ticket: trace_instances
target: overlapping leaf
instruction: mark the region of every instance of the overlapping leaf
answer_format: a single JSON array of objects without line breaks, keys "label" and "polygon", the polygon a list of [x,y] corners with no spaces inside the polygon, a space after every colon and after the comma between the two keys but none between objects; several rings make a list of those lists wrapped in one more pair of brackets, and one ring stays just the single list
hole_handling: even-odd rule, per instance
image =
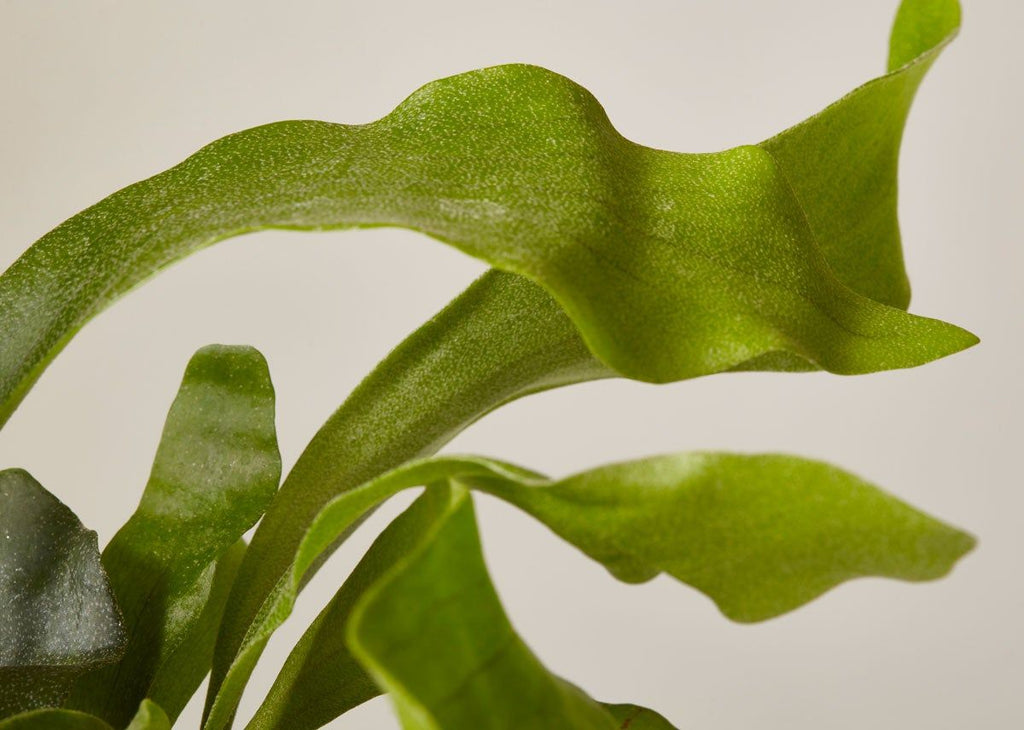
[{"label": "overlapping leaf", "polygon": [[[432,512],[417,548],[404,558],[358,602],[349,624],[349,645],[392,700],[405,730],[474,730],[524,728],[539,730],[618,730],[623,725],[598,703],[574,686],[549,672],[516,634],[504,612],[484,565],[472,504],[467,492],[462,488],[433,487],[411,508],[411,512]],[[424,521],[418,514],[410,519]]]},{"label": "overlapping leaf", "polygon": [[[115,730],[112,726],[102,719],[89,714],[72,710],[51,708],[26,712],[9,718],[0,722],[0,730]],[[143,700],[126,730],[171,730],[171,722],[162,709],[151,700]]]},{"label": "overlapping leaf", "polygon": [[100,561],[96,533],[85,529],[75,515],[25,471],[12,469],[0,472],[0,718],[37,708],[60,705],[74,681],[82,672],[117,660],[125,648],[125,632],[115,599]]},{"label": "overlapping leaf", "polygon": [[213,346],[198,351],[188,364],[180,390],[168,415],[150,478],[137,510],[104,550],[103,562],[124,615],[129,637],[127,652],[119,662],[80,679],[66,706],[90,712],[119,727],[127,723],[143,698],[151,697],[175,718],[209,670],[215,634],[232,579],[245,549],[239,538],[259,519],[277,488],[281,469],[274,424],[274,394],[264,357],[252,348]]},{"label": "overlapping leaf", "polygon": [[[234,659],[248,629],[264,601],[290,565],[307,526],[321,506],[337,494],[411,458],[431,454],[465,426],[509,400],[546,388],[614,375],[614,371],[591,355],[572,321],[544,289],[525,278],[492,270],[391,354],[319,431],[295,466],[257,532],[227,612],[215,659],[212,687],[214,691]],[[903,3],[891,38],[891,73],[856,90],[816,116],[762,144],[792,188],[836,277],[856,291],[893,305],[906,305],[908,294],[896,220],[895,167],[902,127],[914,89],[942,46],[954,35],[959,22],[959,6],[951,0],[908,0]],[[738,365],[733,369],[807,370],[808,361],[785,351],[775,351]]]},{"label": "overlapping leaf", "polygon": [[[706,593],[731,618],[741,621],[759,621],[790,611],[843,581],[862,576],[883,576],[915,581],[939,578],[974,544],[971,537],[915,510],[852,475],[823,463],[785,456],[749,456],[711,453],[659,457],[606,467],[555,482],[510,465],[473,457],[441,457],[410,463],[335,498],[315,518],[306,531],[295,561],[262,607],[215,697],[205,729],[219,730],[228,724],[251,670],[271,634],[289,615],[304,578],[321,555],[371,508],[403,489],[422,484],[455,483],[483,490],[523,508],[626,581],[647,580],[664,571]],[[346,657],[331,652],[337,641],[317,650],[315,635],[344,633],[360,593],[376,590],[371,583],[408,548],[408,539],[385,538],[376,548],[372,564],[364,565],[299,645],[253,727],[301,727],[292,712],[306,718],[316,714],[289,702],[290,691],[302,682],[305,691],[317,692],[331,676],[357,684],[352,694],[333,705],[342,711],[367,697],[356,666]]]}]

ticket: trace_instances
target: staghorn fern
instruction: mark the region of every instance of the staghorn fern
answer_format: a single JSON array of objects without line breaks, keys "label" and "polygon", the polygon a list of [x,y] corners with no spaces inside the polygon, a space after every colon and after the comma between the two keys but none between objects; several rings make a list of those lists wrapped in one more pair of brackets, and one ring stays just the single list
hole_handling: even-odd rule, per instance
[{"label": "staghorn fern", "polygon": [[[846,580],[871,575],[918,581],[940,578],[973,546],[973,539],[836,467],[792,456],[691,453],[611,465],[556,481],[490,458],[430,456],[464,427],[512,399],[561,385],[618,376],[660,383],[737,370],[872,372],[920,365],[971,346],[977,338],[954,325],[906,313],[909,295],[896,218],[896,167],[903,124],[921,77],[960,25],[956,0],[903,0],[892,33],[888,71],[813,117],[762,143],[711,154],[680,154],[646,148],[620,137],[589,92],[549,70],[515,64],[472,72],[427,84],[377,123],[353,126],[305,121],[270,124],[219,139],[172,169],[121,190],[62,224],[34,244],[0,279],[0,419],[6,420],[68,340],[104,307],[170,263],[224,238],[268,228],[322,229],[389,225],[413,228],[495,266],[391,353],[321,428],[283,482],[274,426],[274,392],[264,358],[252,348],[211,346],[193,356],[173,405],[140,506],[103,552],[70,511],[23,470],[0,472],[0,728],[168,728],[211,670],[203,729],[228,728],[254,664],[310,575],[372,509],[404,488],[427,487],[413,505],[387,527],[296,646],[249,728],[315,728],[385,691],[406,729],[547,728],[672,728],[652,709],[600,703],[546,669],[513,630],[490,582],[480,551],[471,492],[492,494],[531,514],[623,581],[640,582],[664,572],[706,594],[733,621],[760,621],[790,611]],[[250,545],[241,537],[259,522]]]}]

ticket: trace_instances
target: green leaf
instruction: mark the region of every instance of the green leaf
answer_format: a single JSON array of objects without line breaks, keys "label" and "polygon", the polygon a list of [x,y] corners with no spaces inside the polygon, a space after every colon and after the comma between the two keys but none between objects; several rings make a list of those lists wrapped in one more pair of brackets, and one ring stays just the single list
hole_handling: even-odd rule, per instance
[{"label": "green leaf", "polygon": [[[260,609],[212,700],[205,728],[218,730],[229,723],[245,684],[268,638],[290,613],[304,578],[326,550],[370,509],[404,488],[447,481],[467,485],[505,499],[537,517],[621,578],[631,582],[647,580],[664,571],[710,596],[727,616],[738,621],[763,620],[794,609],[841,582],[861,576],[881,576],[918,581],[939,578],[974,545],[973,538],[919,512],[852,475],[823,463],[787,456],[752,456],[709,453],[657,457],[605,467],[555,482],[515,466],[476,457],[443,457],[411,462],[336,497],[310,523],[291,566]],[[338,599],[319,619],[312,632],[323,635],[343,630],[354,596],[409,542],[384,543],[380,564],[364,566],[349,589],[354,595]],[[309,650],[316,638],[305,636],[272,697],[280,697],[300,676],[332,669],[324,654]],[[343,660],[333,667],[345,681],[351,681],[351,663]],[[269,707],[263,714],[271,718],[281,707]]]},{"label": "green leaf", "polygon": [[217,561],[212,584],[206,603],[188,635],[184,637],[175,650],[167,656],[153,680],[149,690],[149,696],[159,703],[169,716],[176,719],[210,670],[217,633],[230,592],[247,547],[244,541],[240,540],[223,554]]},{"label": "green leaf", "polygon": [[171,730],[172,722],[160,706],[148,699],[143,699],[137,713],[128,726],[126,730]]},{"label": "green leaf", "polygon": [[[129,638],[127,651],[121,661],[81,678],[67,705],[96,715],[119,727],[127,723],[143,698],[152,697],[175,718],[208,671],[215,636],[211,633],[222,612],[231,578],[240,562],[244,547],[236,547],[220,565],[218,561],[259,519],[277,488],[281,469],[274,424],[274,392],[264,358],[251,347],[211,346],[198,351],[188,364],[179,393],[170,410],[147,487],[136,511],[103,552],[103,562],[124,615]],[[220,586],[214,591],[215,571],[221,571]]]},{"label": "green leaf", "polygon": [[[0,730],[112,730],[112,726],[98,717],[78,711],[62,709],[42,709],[20,714],[0,722]],[[136,714],[126,730],[171,730],[171,723],[167,716],[159,706],[150,700],[143,700]]]},{"label": "green leaf", "polygon": [[[353,609],[368,590],[423,544],[437,521],[439,509],[443,504],[436,494],[416,502],[391,523],[378,537],[334,598],[308,629],[289,656],[282,670],[258,711],[247,726],[247,730],[316,730],[352,708],[379,695],[381,691],[349,650],[346,632]],[[672,730],[672,726],[655,712],[632,705],[605,705],[605,709],[623,726],[639,730]],[[409,606],[421,606],[421,601],[417,598]]]},{"label": "green leaf", "polygon": [[626,582],[642,582],[663,571],[709,595],[727,617],[740,622],[762,621],[795,609],[842,582],[867,575],[923,582],[941,577],[974,546],[974,538],[921,513],[857,477],[825,463],[784,455],[743,455],[719,453],[694,453],[658,457],[603,467],[550,484],[534,485],[502,477],[468,477],[464,480],[523,508]]},{"label": "green leaf", "polygon": [[511,627],[488,576],[481,551],[472,504],[465,489],[433,487],[411,509],[434,513],[433,522],[419,547],[394,566],[357,604],[349,624],[348,639],[351,649],[393,701],[405,730],[483,730],[487,728],[530,728],[534,730],[615,730],[622,727],[603,707],[574,686],[548,672]]},{"label": "green leaf", "polygon": [[831,268],[841,281],[862,295],[904,309],[910,300],[910,288],[904,268],[897,214],[897,166],[904,125],[918,85],[944,46],[955,36],[961,20],[957,0],[903,0],[890,39],[889,74],[865,84],[820,113],[761,144],[783,171]]},{"label": "green leaf", "polygon": [[60,709],[41,709],[22,713],[4,720],[0,720],[0,730],[113,730],[109,724],[102,720],[91,715],[75,711]]},{"label": "green leaf", "polygon": [[[955,326],[906,314],[848,288],[832,271],[824,246],[848,247],[818,240],[807,221],[829,215],[839,193],[848,210],[872,213],[879,194],[867,189],[895,169],[864,170],[855,160],[850,174],[821,166],[805,185],[785,153],[813,156],[824,143],[839,145],[832,156],[842,166],[878,146],[898,142],[898,121],[890,124],[890,102],[905,106],[906,90],[930,62],[930,51],[867,88],[894,88],[893,93],[854,92],[820,122],[810,124],[789,143],[739,147],[710,155],[673,153],[641,146],[619,136],[591,94],[563,76],[532,66],[510,65],[475,71],[427,84],[380,121],[352,126],[310,121],[279,122],[234,134],[210,144],[174,168],[122,190],[61,224],[31,247],[0,279],[0,336],[7,354],[0,366],[0,416],[6,419],[49,361],[85,322],[122,294],[172,262],[226,237],[268,228],[316,229],[392,224],[415,229],[543,286],[558,300],[599,358],[627,377],[662,382],[722,371],[781,352],[838,373],[861,373],[917,365],[971,346],[977,339]],[[828,186],[819,194],[817,183],[824,170],[860,184]],[[885,259],[853,265],[860,271],[893,266]],[[900,27],[914,29],[917,16],[911,7]],[[884,203],[895,206],[894,184]]]},{"label": "green leaf", "polygon": [[380,694],[380,690],[349,650],[346,637],[346,627],[353,608],[364,593],[420,544],[437,518],[437,500],[417,502],[389,524],[377,538],[332,600],[309,627],[292,651],[268,694],[247,727],[248,730],[316,730],[347,711]]},{"label": "green leaf", "polygon": [[604,709],[617,721],[619,730],[675,730],[675,727],[659,714],[650,709],[630,704],[603,704]]},{"label": "green leaf", "polygon": [[0,472],[0,718],[41,707],[60,705],[75,678],[86,670],[115,661],[125,648],[125,633],[118,608],[100,561],[96,533],[85,529],[74,513],[23,470],[11,469]]},{"label": "green leaf", "polygon": [[[290,565],[309,523],[328,500],[407,460],[433,453],[462,429],[498,406],[532,392],[616,374],[591,354],[571,320],[545,290],[525,278],[492,270],[397,348],[350,397],[315,436],[292,470],[254,537],[225,617],[215,657],[210,696],[211,701],[263,602]],[[763,143],[798,196],[824,254],[838,277],[855,290],[889,304],[905,306],[908,294],[895,215],[895,155],[899,137],[891,120],[904,118],[910,94],[942,43],[911,45],[923,58],[896,73],[865,85],[805,123]],[[948,2],[904,2],[893,36],[894,48],[914,37],[918,27],[931,24]],[[733,369],[813,370],[803,358],[775,351],[737,365]],[[807,145],[807,156],[800,156],[801,145]],[[838,222],[829,228],[832,214]]]}]

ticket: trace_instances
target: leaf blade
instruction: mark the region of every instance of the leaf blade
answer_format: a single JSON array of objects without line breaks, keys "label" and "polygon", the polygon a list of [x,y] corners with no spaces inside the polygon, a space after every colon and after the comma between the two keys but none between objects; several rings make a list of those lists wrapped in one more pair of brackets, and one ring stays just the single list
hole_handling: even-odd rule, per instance
[{"label": "leaf blade", "polygon": [[[104,550],[103,561],[125,616],[129,637],[128,649],[120,662],[85,676],[77,684],[67,706],[93,713],[119,727],[129,722],[144,697],[157,698],[174,718],[208,671],[212,647],[195,646],[195,642],[214,638],[201,625],[218,617],[226,597],[225,576],[215,598],[221,605],[209,606],[218,562],[260,517],[276,491],[281,469],[274,424],[274,392],[265,360],[253,347],[212,346],[201,349],[191,358],[164,427],[150,478],[137,510]],[[236,570],[242,554],[237,547],[227,558],[230,570]],[[185,654],[179,650],[186,641],[191,649]]]},{"label": "leaf blade", "polygon": [[0,717],[62,703],[76,677],[88,670],[115,661],[124,650],[126,638],[122,618],[98,553],[96,533],[86,529],[71,511],[26,472],[17,468],[0,472],[0,656]]}]

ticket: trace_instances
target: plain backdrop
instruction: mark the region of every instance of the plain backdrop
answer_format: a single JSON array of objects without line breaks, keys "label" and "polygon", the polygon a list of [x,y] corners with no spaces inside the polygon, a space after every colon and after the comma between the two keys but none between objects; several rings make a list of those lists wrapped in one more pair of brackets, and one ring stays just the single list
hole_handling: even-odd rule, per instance
[{"label": "plain backdrop", "polygon": [[[708,730],[914,728],[1024,728],[1024,629],[1021,361],[1022,83],[1024,5],[1014,0],[964,0],[964,30],[927,77],[909,121],[902,158],[900,208],[916,312],[953,321],[981,335],[980,347],[916,370],[857,377],[758,374],[724,375],[659,387],[616,380],[568,388],[516,402],[473,427],[448,450],[499,456],[558,476],[609,460],[690,449],[791,452],[829,460],[980,536],[980,547],[943,582],[915,585],[872,579],[847,584],[797,612],[754,627],[730,624],[701,595],[667,578],[627,587],[512,508],[478,498],[488,564],[514,623],[545,663],[603,700],[646,703],[682,727]],[[157,173],[221,134],[290,117],[362,123],[383,115],[416,87],[437,77],[497,63],[521,61],[547,66],[585,85],[602,101],[616,127],[632,140],[667,149],[702,152],[758,141],[800,120],[882,71],[895,0],[691,0],[684,2],[294,2],[0,1],[0,256],[3,266],[58,222],[127,183]],[[266,353],[277,387],[280,442],[287,468],[320,424],[378,359],[485,269],[480,263],[411,232],[374,230],[323,234],[267,233],[228,241],[173,267],[88,324],[53,364],[0,435],[0,467],[26,467],[107,540],[131,512],[145,482],[166,411],[191,352],[209,342],[250,343]],[[389,516],[408,500],[399,500],[368,523],[304,592],[293,619],[273,640],[243,702],[242,718],[252,713],[291,646]],[[397,727],[386,700],[378,698],[330,727],[372,730]],[[193,701],[179,726],[196,727],[200,702]]]}]

